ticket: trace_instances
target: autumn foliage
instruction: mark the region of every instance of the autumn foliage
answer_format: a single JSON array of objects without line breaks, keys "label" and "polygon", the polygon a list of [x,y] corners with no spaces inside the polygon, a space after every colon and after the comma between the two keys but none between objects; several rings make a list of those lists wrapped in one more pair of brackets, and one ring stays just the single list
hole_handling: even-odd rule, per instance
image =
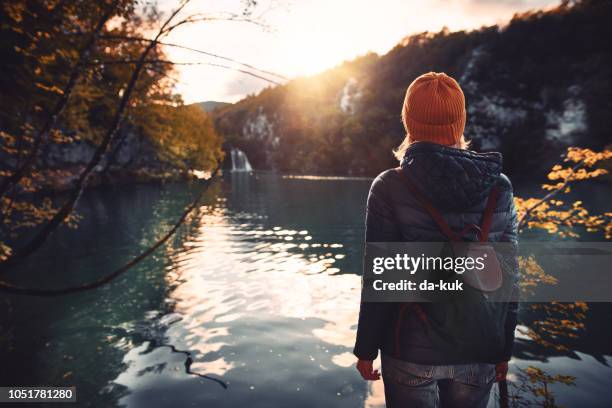
[{"label": "autumn foliage", "polygon": [[[184,174],[190,169],[212,170],[222,158],[221,142],[205,112],[197,106],[184,106],[180,97],[174,93],[174,66],[165,62],[165,54],[161,46],[147,48],[150,43],[117,39],[136,35],[148,36],[164,18],[152,4],[142,5],[133,0],[75,1],[44,0],[40,1],[17,0],[3,3],[0,7],[0,93],[0,251],[0,261],[12,254],[11,244],[54,218],[58,210],[53,191],[49,191],[55,179],[78,178],[89,158],[83,157],[84,164],[75,168],[50,167],[47,157],[51,147],[60,147],[83,141],[96,147],[113,129],[113,119],[119,117],[118,129],[103,157],[103,166],[95,167],[94,176],[103,174],[114,165],[115,154],[128,134],[136,135],[155,149],[155,161]],[[146,56],[124,111],[119,114],[121,100],[127,91],[139,58]],[[79,215],[70,211],[62,220],[64,225],[75,226]],[[84,187],[91,181],[89,177],[83,181]],[[114,174],[122,174],[116,165]]]},{"label": "autumn foliage", "polygon": [[[523,230],[543,230],[553,238],[577,240],[585,233],[589,233],[592,239],[612,239],[612,213],[592,214],[582,200],[572,200],[570,196],[576,183],[584,183],[608,174],[607,166],[612,158],[612,151],[608,149],[598,152],[585,148],[569,147],[561,164],[554,165],[547,176],[548,182],[541,185],[543,194],[541,198],[515,198],[520,221],[519,227]],[[520,334],[527,337],[541,347],[563,353],[570,351],[566,340],[579,338],[586,328],[585,323],[589,307],[586,302],[577,301],[568,303],[555,302],[545,303],[526,303],[522,305],[536,318],[522,324],[517,329]],[[525,368],[518,367],[510,398],[511,407],[539,406],[546,407],[557,407],[551,385],[556,384],[575,385],[575,376],[563,374],[550,374],[540,368],[529,366]],[[521,292],[525,295],[532,294],[539,285],[557,285],[557,279],[545,271],[534,256],[527,256],[519,259]]]}]

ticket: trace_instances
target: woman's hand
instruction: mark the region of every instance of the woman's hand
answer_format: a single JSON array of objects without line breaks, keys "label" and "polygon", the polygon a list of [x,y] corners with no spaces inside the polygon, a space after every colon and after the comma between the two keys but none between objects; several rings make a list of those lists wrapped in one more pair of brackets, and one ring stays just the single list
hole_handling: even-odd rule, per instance
[{"label": "woman's hand", "polygon": [[508,363],[507,361],[503,361],[498,363],[497,363],[495,367],[495,380],[496,382],[505,381],[506,379],[507,374],[508,370]]},{"label": "woman's hand", "polygon": [[373,361],[367,360],[358,360],[356,367],[359,372],[364,380],[375,381],[380,379],[380,374],[378,370],[373,370]]}]

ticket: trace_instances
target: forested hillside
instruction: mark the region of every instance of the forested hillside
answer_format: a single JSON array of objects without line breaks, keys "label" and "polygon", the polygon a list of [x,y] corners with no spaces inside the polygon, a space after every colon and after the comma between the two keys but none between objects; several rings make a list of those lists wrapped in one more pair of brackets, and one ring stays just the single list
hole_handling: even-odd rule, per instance
[{"label": "forested hillside", "polygon": [[576,2],[565,2],[553,9],[516,15],[506,26],[492,26],[473,31],[423,33],[407,37],[384,56],[369,54],[312,77],[296,79],[283,86],[266,89],[216,113],[215,126],[230,144],[245,151],[255,168],[304,173],[371,175],[396,164],[390,152],[405,137],[399,115],[406,87],[415,77],[430,70],[447,72],[459,81],[465,91],[468,108],[468,120],[465,134],[477,150],[500,150],[505,156],[505,171],[511,174],[529,173],[547,168],[567,146],[603,147],[612,141],[606,122],[612,109],[612,50],[608,41],[612,36],[612,1],[585,0]]}]

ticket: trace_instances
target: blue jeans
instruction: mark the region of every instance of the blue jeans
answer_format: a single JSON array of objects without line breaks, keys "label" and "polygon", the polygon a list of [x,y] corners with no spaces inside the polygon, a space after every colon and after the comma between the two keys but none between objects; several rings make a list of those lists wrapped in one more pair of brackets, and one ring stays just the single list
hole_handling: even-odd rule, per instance
[{"label": "blue jeans", "polygon": [[495,366],[491,364],[470,364],[437,366],[416,364],[382,355],[382,370],[387,408],[438,408],[486,408],[495,376]]}]

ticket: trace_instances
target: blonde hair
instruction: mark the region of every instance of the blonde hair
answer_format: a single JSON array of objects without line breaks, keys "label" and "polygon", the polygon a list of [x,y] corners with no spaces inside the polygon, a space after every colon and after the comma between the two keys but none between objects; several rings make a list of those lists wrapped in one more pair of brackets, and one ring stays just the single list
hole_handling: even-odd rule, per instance
[{"label": "blonde hair", "polygon": [[[397,160],[401,161],[404,157],[407,150],[411,144],[416,141],[411,140],[409,133],[407,134],[403,141],[398,147],[393,150],[393,153]],[[459,142],[451,147],[462,149],[468,149],[470,145],[470,141],[466,140],[465,136],[461,135]]]}]

